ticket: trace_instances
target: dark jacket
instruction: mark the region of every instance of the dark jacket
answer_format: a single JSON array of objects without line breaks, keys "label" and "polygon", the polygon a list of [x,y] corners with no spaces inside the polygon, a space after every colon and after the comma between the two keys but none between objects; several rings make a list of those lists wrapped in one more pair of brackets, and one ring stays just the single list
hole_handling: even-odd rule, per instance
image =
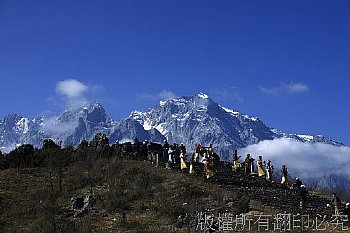
[{"label": "dark jacket", "polygon": [[341,205],[341,201],[339,197],[335,195],[332,200],[331,203],[334,207],[335,206],[340,207]]},{"label": "dark jacket", "polygon": [[301,199],[306,200],[307,198],[308,191],[303,187],[304,188],[300,188],[298,191],[299,195],[301,198]]}]

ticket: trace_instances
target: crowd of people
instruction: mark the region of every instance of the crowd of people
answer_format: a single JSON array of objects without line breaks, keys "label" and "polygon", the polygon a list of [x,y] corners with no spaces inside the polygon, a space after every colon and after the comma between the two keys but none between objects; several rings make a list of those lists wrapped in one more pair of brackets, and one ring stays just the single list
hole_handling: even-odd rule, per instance
[{"label": "crowd of people", "polygon": [[[259,177],[264,177],[269,181],[274,182],[273,179],[274,167],[271,163],[271,160],[265,161],[263,161],[262,156],[259,156],[257,161],[256,162],[257,173],[255,171],[254,163],[255,159],[250,155],[252,154],[247,154],[243,162],[242,163],[238,160],[242,157],[238,155],[237,150],[235,150],[232,157],[233,164],[232,167],[234,171],[240,171],[244,170],[245,174],[258,174]],[[281,170],[281,184],[285,185],[289,185],[290,183],[288,177],[288,171],[286,165],[282,165]]]},{"label": "crowd of people", "polygon": [[[169,145],[167,141],[164,141],[162,148],[163,152],[162,157],[167,159],[165,165],[167,168],[178,167],[184,172],[189,172],[189,174],[196,174],[198,171],[200,162],[203,163],[205,176],[208,179],[215,176],[218,172],[220,164],[220,157],[214,152],[212,144],[206,147],[199,144],[195,145],[195,152],[190,155],[189,162],[187,162],[186,151],[186,147],[182,144],[178,145],[178,144]],[[238,151],[234,150],[232,157],[232,169],[236,172],[242,172],[249,174],[256,175],[271,182],[276,182],[274,178],[274,166],[272,165],[271,160],[263,161],[262,156],[258,156],[256,163],[254,158],[248,153],[242,162],[240,160],[241,156],[238,156]],[[286,164],[282,164],[280,171],[280,182],[281,184],[294,190],[300,198],[300,209],[305,209],[308,193],[306,187],[298,176],[292,184],[290,181]],[[340,215],[341,202],[339,197],[334,192],[333,198],[328,207],[333,207],[335,215]],[[350,215],[350,203],[346,203],[343,214]]]},{"label": "crowd of people", "polygon": [[212,145],[205,147],[201,146],[200,144],[196,145],[195,152],[191,154],[189,161],[187,163],[186,151],[186,147],[182,144],[179,145],[175,143],[170,146],[166,140],[161,148],[163,149],[162,158],[168,159],[164,162],[167,168],[179,167],[184,173],[188,170],[190,174],[196,174],[198,170],[198,166],[201,161],[204,164],[205,174],[208,179],[213,176],[217,172],[216,169],[217,166],[220,161],[220,157],[213,151]]},{"label": "crowd of people", "polygon": [[[195,152],[191,154],[188,162],[186,155],[186,148],[183,143],[179,145],[175,143],[170,146],[166,140],[162,146],[162,154],[160,159],[157,159],[157,165],[163,162],[167,168],[179,167],[183,172],[187,171],[191,174],[196,174],[198,170],[198,166],[200,162],[204,164],[205,177],[208,179],[214,176],[217,172],[220,165],[220,157],[215,153],[211,144],[206,147],[198,143],[195,147]],[[247,174],[256,174],[260,177],[265,177],[268,181],[275,182],[273,179],[274,167],[271,163],[271,160],[263,161],[262,156],[259,156],[257,161],[254,164],[255,159],[249,154],[247,154],[243,162],[240,161],[241,156],[238,156],[237,150],[235,150],[232,157],[232,169],[237,172],[244,172]],[[286,165],[282,165],[281,170],[281,184],[288,186],[290,185],[287,167]]]},{"label": "crowd of people", "polygon": [[[146,154],[151,163],[157,166],[163,166],[169,169],[175,168],[179,169],[184,173],[188,173],[193,175],[203,173],[199,170],[204,168],[205,178],[210,179],[216,175],[220,170],[221,163],[220,158],[214,151],[212,144],[208,146],[202,146],[201,144],[197,144],[193,153],[187,159],[187,152],[186,147],[183,143],[179,144],[174,143],[170,144],[165,140],[162,145],[157,144],[146,141],[142,143],[136,139],[134,145],[139,150],[143,153],[136,153],[139,154]],[[308,192],[300,178],[295,178],[295,181],[291,183],[286,164],[282,164],[279,174],[281,176],[274,174],[275,170],[271,160],[264,161],[262,156],[258,156],[256,163],[251,154],[247,154],[241,162],[241,156],[238,156],[238,151],[234,150],[232,157],[232,170],[235,172],[241,172],[250,175],[258,176],[265,179],[270,182],[275,183],[277,182],[284,186],[294,190],[300,198],[300,209],[305,209],[307,200]],[[335,215],[339,215],[341,207],[341,202],[338,196],[334,192],[332,200],[327,207],[335,209],[334,210]],[[350,205],[348,202],[343,209],[342,213],[348,215],[350,212]]]}]

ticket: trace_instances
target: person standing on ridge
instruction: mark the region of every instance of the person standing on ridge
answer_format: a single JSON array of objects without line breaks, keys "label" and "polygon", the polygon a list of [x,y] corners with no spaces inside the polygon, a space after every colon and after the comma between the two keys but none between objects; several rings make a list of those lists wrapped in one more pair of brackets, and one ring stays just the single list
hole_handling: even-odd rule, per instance
[{"label": "person standing on ridge", "polygon": [[251,174],[254,174],[255,171],[254,164],[255,159],[250,155],[250,160],[251,170]]},{"label": "person standing on ridge", "polygon": [[289,185],[288,176],[288,171],[286,165],[282,165],[281,171],[282,177],[281,184],[289,186],[287,185]]},{"label": "person standing on ridge", "polygon": [[271,164],[271,162],[269,159],[266,165],[266,178],[268,181],[272,181],[273,167]]},{"label": "person standing on ridge", "polygon": [[174,153],[173,151],[174,156],[173,157],[175,166],[179,166],[180,162],[180,152],[179,145],[175,143],[173,145],[173,149]]},{"label": "person standing on ridge", "polygon": [[180,159],[180,168],[183,172],[187,167],[186,160],[186,155],[184,150],[180,150],[180,157],[179,155]]},{"label": "person standing on ridge", "polygon": [[335,215],[339,215],[340,213],[341,202],[340,198],[335,194],[337,193],[333,193],[332,198],[333,196],[332,202],[331,200],[331,204],[334,208]]},{"label": "person standing on ridge", "polygon": [[182,153],[186,155],[186,148],[184,144],[182,142],[179,148],[180,152],[180,155]]},{"label": "person standing on ridge", "polygon": [[247,154],[245,160],[245,172],[246,174],[250,174],[251,172],[251,158],[250,154]]},{"label": "person standing on ridge", "polygon": [[236,149],[233,154],[233,170],[235,171],[239,171],[241,167],[241,165],[239,161],[239,159],[241,156],[238,157],[238,154]]},{"label": "person standing on ridge", "polygon": [[199,160],[198,162],[198,155],[195,151],[195,153],[193,153],[190,159],[190,167],[189,174],[195,174],[196,172],[196,171],[198,164]]},{"label": "person standing on ridge", "polygon": [[307,199],[307,195],[308,193],[306,189],[305,185],[301,185],[299,189],[298,188],[298,192],[299,194],[301,199],[300,202],[300,208],[301,210],[305,208],[305,206]]},{"label": "person standing on ridge", "polygon": [[346,203],[343,213],[343,214],[347,216],[349,220],[350,214],[350,203]]},{"label": "person standing on ridge", "polygon": [[212,178],[210,177],[214,176],[213,167],[213,159],[212,155],[208,150],[206,153],[203,161],[205,170],[205,174],[207,179]]},{"label": "person standing on ridge", "polygon": [[258,173],[259,177],[265,176],[265,173],[263,168],[264,164],[262,158],[262,156],[259,156],[259,160],[258,158],[257,163]]},{"label": "person standing on ridge", "polygon": [[301,185],[303,185],[302,181],[297,177],[295,183],[293,185],[293,189],[298,190],[300,189]]},{"label": "person standing on ridge", "polygon": [[175,163],[174,158],[174,149],[173,145],[170,145],[168,151],[168,163],[170,164],[169,168],[171,168],[174,164]]},{"label": "person standing on ridge", "polygon": [[166,166],[166,168],[170,168],[169,159],[168,160],[169,155],[168,153],[169,149],[169,145],[167,141],[168,140],[164,140],[164,143],[162,147],[163,151],[162,157],[161,160],[162,164],[164,162]]}]

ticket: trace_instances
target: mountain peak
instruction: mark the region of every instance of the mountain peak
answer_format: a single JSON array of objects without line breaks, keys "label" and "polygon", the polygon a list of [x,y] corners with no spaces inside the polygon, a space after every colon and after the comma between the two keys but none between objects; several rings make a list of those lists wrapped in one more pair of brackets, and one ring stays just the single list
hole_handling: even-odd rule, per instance
[{"label": "mountain peak", "polygon": [[174,97],[161,101],[159,105],[144,111],[133,111],[128,118],[135,119],[127,124],[120,124],[108,117],[102,105],[98,102],[87,103],[78,109],[69,109],[55,117],[30,119],[15,114],[6,116],[4,119],[0,119],[0,146],[9,147],[18,143],[32,143],[37,146],[42,144],[42,138],[58,138],[66,144],[78,145],[82,138],[90,139],[98,132],[103,132],[112,137],[113,140],[121,139],[126,136],[130,137],[157,138],[166,137],[169,142],[185,142],[189,147],[198,143],[205,145],[211,144],[224,154],[229,154],[232,150],[254,144],[264,140],[271,140],[275,138],[291,138],[303,142],[320,142],[335,145],[343,145],[329,138],[319,135],[306,135],[302,134],[296,135],[289,134],[267,127],[262,120],[256,117],[251,117],[238,111],[220,106],[206,94],[201,91],[191,96]]},{"label": "mountain peak", "polygon": [[201,100],[201,102],[206,103],[208,103],[208,100],[211,100],[209,96],[205,93],[201,92],[198,92],[198,93],[192,96],[185,96],[172,98],[161,100],[160,99],[159,105],[163,107],[164,106],[170,103],[173,104],[178,105],[182,105],[187,103],[192,100],[192,101]]},{"label": "mountain peak", "polygon": [[87,112],[86,119],[94,123],[106,123],[108,120],[109,119],[102,105],[98,102],[90,103],[88,109],[86,108],[83,109]]},{"label": "mountain peak", "polygon": [[91,108],[96,109],[103,109],[104,110],[103,106],[98,102],[96,101],[91,104],[90,105]]},{"label": "mountain peak", "polygon": [[61,113],[57,118],[60,122],[74,122],[81,117],[93,123],[97,123],[97,124],[101,123],[105,123],[110,120],[109,119],[103,107],[100,103],[96,102],[91,102],[93,103],[87,103],[82,106],[78,109],[68,109]]},{"label": "mountain peak", "polygon": [[80,110],[78,111],[88,111],[90,112],[96,109],[100,109],[104,111],[104,109],[102,105],[103,104],[98,103],[100,102],[95,101],[94,102],[90,102],[86,103],[78,109]]},{"label": "mountain peak", "polygon": [[202,99],[209,99],[209,96],[206,94],[202,92],[200,92],[195,95],[195,96]]}]

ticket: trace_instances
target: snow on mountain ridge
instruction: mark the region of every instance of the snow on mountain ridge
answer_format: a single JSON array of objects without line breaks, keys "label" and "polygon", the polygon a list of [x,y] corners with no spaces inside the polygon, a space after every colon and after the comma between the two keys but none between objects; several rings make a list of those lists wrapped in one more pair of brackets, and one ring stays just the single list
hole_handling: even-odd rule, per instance
[{"label": "snow on mountain ridge", "polygon": [[200,92],[196,95],[200,98],[205,99],[209,99],[209,96],[207,94]]},{"label": "snow on mountain ridge", "polygon": [[148,129],[153,128],[157,129],[167,138],[169,142],[183,142],[191,147],[195,144],[200,143],[205,145],[212,143],[217,149],[228,152],[233,149],[243,147],[251,143],[256,143],[262,139],[274,139],[274,134],[257,118],[253,118],[235,111],[220,106],[211,99],[206,94],[200,93],[190,97],[179,97],[163,101],[155,107],[144,112],[136,111],[132,112],[129,117],[139,121],[139,123]]},{"label": "snow on mountain ridge", "polygon": [[250,116],[245,114],[241,114],[240,112],[229,109],[225,107],[219,106],[221,107],[227,112],[231,114],[232,116],[237,117],[241,115],[245,118],[253,121],[257,121],[260,119],[257,117],[250,117]]},{"label": "snow on mountain ridge", "polygon": [[9,115],[0,121],[0,146],[2,150],[8,152],[15,148],[16,144],[23,144],[28,143],[32,144],[36,147],[41,147],[44,139],[52,139],[57,143],[62,142],[63,146],[71,145],[76,146],[84,139],[90,141],[94,137],[96,133],[101,132],[107,134],[110,138],[112,142],[126,138],[132,138],[141,137],[143,140],[148,139],[155,141],[161,141],[165,138],[155,129],[149,131],[144,129],[137,121],[125,121],[125,119],[118,121],[113,121],[106,113],[101,104],[96,103],[87,104],[78,109],[67,109],[57,116],[49,117],[40,117],[32,119],[22,117],[18,115]]},{"label": "snow on mountain ridge", "polygon": [[[184,143],[190,152],[194,150],[194,145],[198,143],[204,145],[213,144],[215,150],[223,159],[230,160],[233,149],[240,149],[239,153],[249,153],[260,154],[272,158],[276,164],[278,160],[282,161],[299,156],[299,162],[304,160],[305,168],[309,168],[311,163],[316,171],[320,171],[324,173],[324,169],[318,169],[314,162],[320,157],[327,161],[329,155],[338,154],[337,159],[339,164],[348,164],[347,160],[343,160],[350,149],[342,144],[322,135],[290,134],[267,126],[257,117],[252,117],[235,110],[220,106],[204,93],[199,93],[189,97],[178,97],[160,101],[156,106],[145,111],[133,111],[127,118],[117,121],[110,118],[106,113],[103,107],[97,102],[86,105],[78,109],[69,109],[54,117],[39,117],[31,119],[15,114],[8,115],[0,120],[0,150],[7,152],[14,149],[16,145],[28,143],[32,144],[36,147],[41,147],[44,139],[51,138],[58,144],[61,140],[63,146],[71,145],[76,146],[84,139],[89,141],[99,132],[105,133],[109,137],[110,143],[130,141],[137,137],[140,141],[149,139],[155,142],[162,142],[165,138],[171,143]],[[296,163],[288,167],[293,169]],[[350,183],[349,179],[341,178]],[[327,153],[323,153],[325,147]],[[346,174],[350,174],[349,170]]]},{"label": "snow on mountain ridge", "polygon": [[125,119],[117,121],[111,119],[106,113],[102,105],[97,102],[87,104],[78,109],[69,109],[54,117],[47,118],[41,117],[31,119],[14,114],[6,116],[0,123],[0,147],[10,148],[9,145],[14,145],[18,143],[33,143],[37,148],[41,146],[43,139],[52,138],[58,142],[62,141],[64,145],[78,145],[82,139],[91,140],[97,132],[106,133],[112,141],[136,137],[160,142],[165,137],[171,142],[182,142],[191,147],[195,144],[200,143],[206,145],[211,143],[224,154],[228,154],[234,149],[240,148],[266,140],[271,140],[275,138],[287,137],[302,142],[322,142],[335,145],[343,145],[323,136],[313,136],[313,139],[293,134],[288,134],[269,128],[258,117],[251,117],[238,111],[222,107],[215,102],[206,94],[200,92],[192,96],[175,97],[160,101],[158,105],[145,111],[134,111]]},{"label": "snow on mountain ridge", "polygon": [[240,112],[229,109],[225,107],[219,106],[222,107],[226,112],[230,113],[235,116],[240,114]]},{"label": "snow on mountain ridge", "polygon": [[314,140],[314,136],[310,135],[304,135],[301,134],[297,135],[297,136],[304,139],[308,141],[310,141]]},{"label": "snow on mountain ridge", "polygon": [[257,117],[252,117],[219,105],[212,100],[207,94],[199,93],[191,97],[179,97],[160,101],[160,104],[143,112],[139,111],[132,112],[129,117],[136,120],[147,129],[157,129],[171,142],[185,141],[190,146],[198,143],[207,144],[212,143],[219,149],[224,147],[223,151],[231,150],[239,148],[265,140],[284,137],[293,139],[297,141],[310,143],[323,141],[330,144],[339,146],[343,144],[334,141],[326,137],[306,136],[284,133],[278,130],[269,128]]},{"label": "snow on mountain ridge", "polygon": [[28,118],[23,118],[16,123],[16,127],[15,127],[17,131],[22,131],[23,135],[24,134],[28,133],[29,129],[29,125],[28,127],[29,122]]}]

